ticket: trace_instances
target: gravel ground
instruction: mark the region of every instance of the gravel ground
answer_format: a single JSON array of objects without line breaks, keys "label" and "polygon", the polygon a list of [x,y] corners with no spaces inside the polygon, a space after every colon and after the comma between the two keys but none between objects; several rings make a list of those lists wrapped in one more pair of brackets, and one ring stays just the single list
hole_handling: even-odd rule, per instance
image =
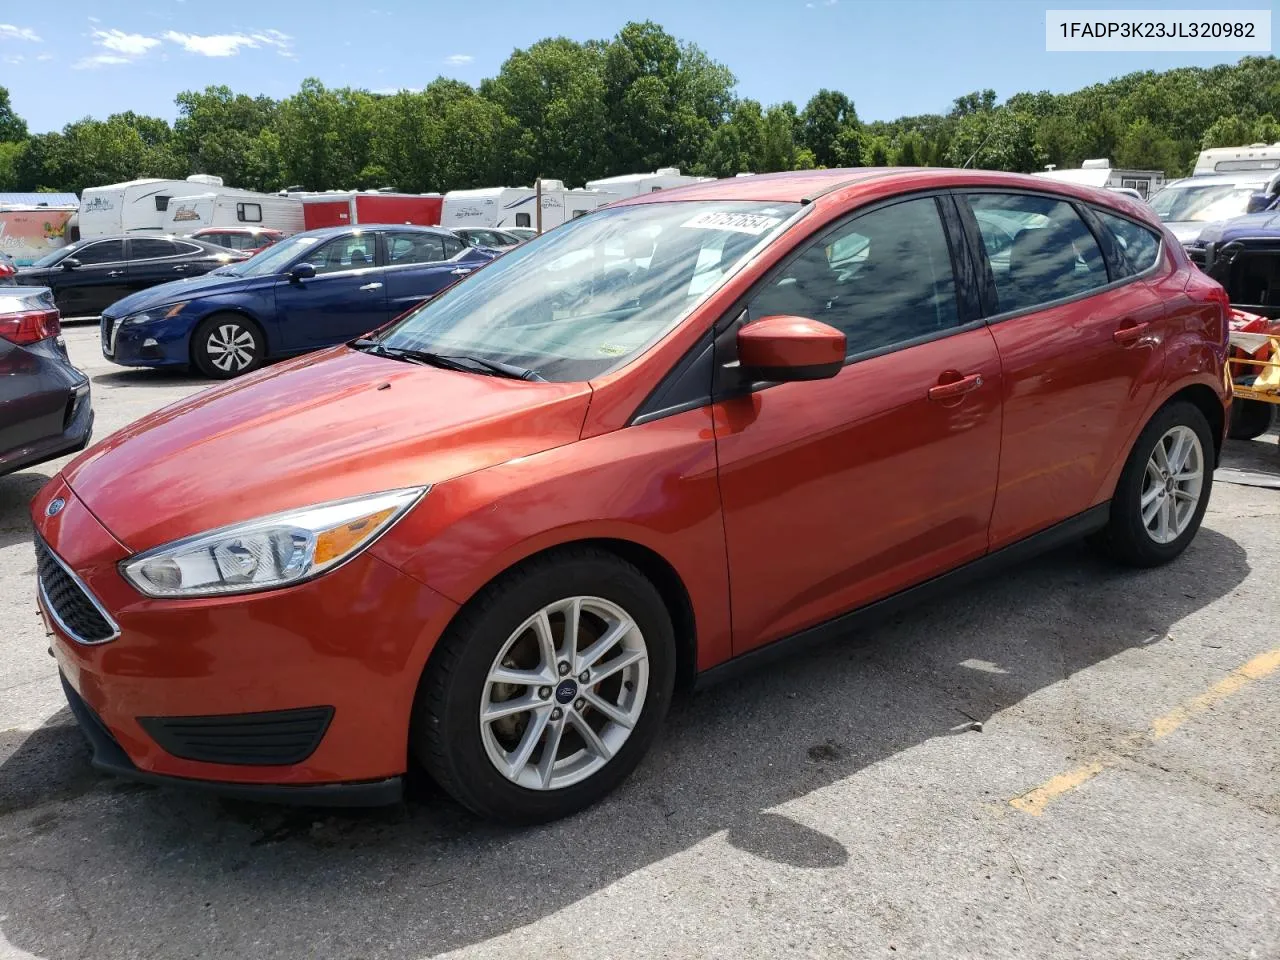
[{"label": "gravel ground", "polygon": [[[1280,490],[1218,482],[1202,533],[1180,561],[1159,571],[1119,571],[1072,546],[786,664],[678,700],[661,743],[635,776],[604,804],[562,823],[518,832],[477,823],[423,783],[403,806],[377,811],[306,811],[230,802],[116,781],[94,773],[63,700],[36,615],[26,502],[60,463],[0,478],[0,890],[0,958],[163,958],[671,957],[1280,958],[1280,642],[1273,622],[1280,571]],[[99,436],[206,384],[190,377],[119,370],[100,358],[93,326],[68,329],[71,357],[92,375]],[[1227,466],[1280,476],[1275,437],[1230,445]]]}]

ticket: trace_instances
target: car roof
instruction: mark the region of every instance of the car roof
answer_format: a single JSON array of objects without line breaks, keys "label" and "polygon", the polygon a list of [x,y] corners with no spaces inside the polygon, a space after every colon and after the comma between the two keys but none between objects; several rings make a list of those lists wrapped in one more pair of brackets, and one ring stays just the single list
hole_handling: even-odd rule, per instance
[{"label": "car roof", "polygon": [[280,233],[281,231],[275,228],[256,226],[212,226],[200,228],[190,235],[196,237],[210,233],[242,233],[246,234],[269,233]]},{"label": "car roof", "polygon": [[1238,173],[1206,174],[1183,178],[1167,182],[1164,189],[1174,188],[1179,189],[1195,186],[1266,184],[1272,176],[1275,176],[1275,171],[1243,171]]},{"label": "car roof", "polygon": [[949,168],[884,167],[817,170],[741,176],[687,185],[629,198],[610,204],[610,208],[650,203],[711,200],[736,200],[823,204],[828,197],[831,202],[864,201],[914,190],[983,187],[1025,190],[1083,200],[1112,209],[1156,226],[1160,223],[1147,205],[1114,191],[1019,173]]},{"label": "car roof", "polygon": [[313,229],[294,235],[322,238],[341,236],[364,231],[392,229],[400,231],[419,232],[428,234],[447,235],[453,235],[452,231],[442,227],[411,224],[378,223],[343,225]]}]

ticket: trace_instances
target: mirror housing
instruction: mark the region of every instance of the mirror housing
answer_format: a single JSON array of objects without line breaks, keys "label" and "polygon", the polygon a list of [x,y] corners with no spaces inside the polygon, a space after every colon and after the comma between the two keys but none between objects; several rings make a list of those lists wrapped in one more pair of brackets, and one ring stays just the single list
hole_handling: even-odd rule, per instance
[{"label": "mirror housing", "polygon": [[750,379],[780,382],[828,379],[837,375],[844,366],[848,341],[842,332],[828,325],[811,319],[794,316],[768,316],[740,328],[736,334],[739,365]]},{"label": "mirror housing", "polygon": [[1246,213],[1250,214],[1264,211],[1269,205],[1273,198],[1264,192],[1255,192],[1249,196],[1246,208]]},{"label": "mirror housing", "polygon": [[73,270],[78,268],[82,265],[79,260],[73,257],[68,257],[58,262],[62,270]]},{"label": "mirror housing", "polygon": [[299,281],[312,278],[316,276],[316,269],[311,263],[302,262],[294,265],[289,272],[289,278],[293,281]]}]

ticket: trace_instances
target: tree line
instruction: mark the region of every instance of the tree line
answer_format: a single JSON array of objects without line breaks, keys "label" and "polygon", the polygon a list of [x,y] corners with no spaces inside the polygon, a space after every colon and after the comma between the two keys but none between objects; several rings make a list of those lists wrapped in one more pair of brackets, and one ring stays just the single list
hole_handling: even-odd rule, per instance
[{"label": "tree line", "polygon": [[305,80],[296,94],[280,101],[214,86],[177,95],[177,122],[126,112],[68,123],[60,132],[30,134],[0,86],[0,191],[81,191],[86,187],[147,176],[180,178],[192,173],[219,174],[228,185],[266,191],[292,186],[308,189],[391,188],[412,193],[531,182],[539,176],[560,179],[573,186],[598,177],[677,166],[687,173],[716,176],[820,167],[902,164],[1036,171],[1048,163],[1077,168],[1084,159],[1106,157],[1116,166],[1163,170],[1169,176],[1188,174],[1201,148],[1280,141],[1280,62],[1274,57],[1246,57],[1234,65],[1137,72],[1066,94],[1020,92],[999,103],[992,89],[957,96],[948,112],[863,123],[849,93],[820,89],[801,109],[789,101],[767,105],[737,95],[735,75],[694,44],[680,41],[652,22],[628,23],[608,42],[548,38],[516,51],[478,88],[441,76],[421,89],[385,94]]}]

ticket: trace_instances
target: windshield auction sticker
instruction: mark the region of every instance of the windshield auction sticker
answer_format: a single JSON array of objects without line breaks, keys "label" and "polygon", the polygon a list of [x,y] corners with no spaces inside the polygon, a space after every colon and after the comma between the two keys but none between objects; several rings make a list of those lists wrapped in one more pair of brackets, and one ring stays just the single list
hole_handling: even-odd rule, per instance
[{"label": "windshield auction sticker", "polygon": [[1045,11],[1046,50],[1052,52],[1216,51],[1235,52],[1270,52],[1272,11],[1268,9],[1220,9],[1052,10]]},{"label": "windshield auction sticker", "polygon": [[738,232],[759,236],[782,222],[781,218],[759,214],[716,212],[704,212],[683,223],[681,227],[688,228]]}]

